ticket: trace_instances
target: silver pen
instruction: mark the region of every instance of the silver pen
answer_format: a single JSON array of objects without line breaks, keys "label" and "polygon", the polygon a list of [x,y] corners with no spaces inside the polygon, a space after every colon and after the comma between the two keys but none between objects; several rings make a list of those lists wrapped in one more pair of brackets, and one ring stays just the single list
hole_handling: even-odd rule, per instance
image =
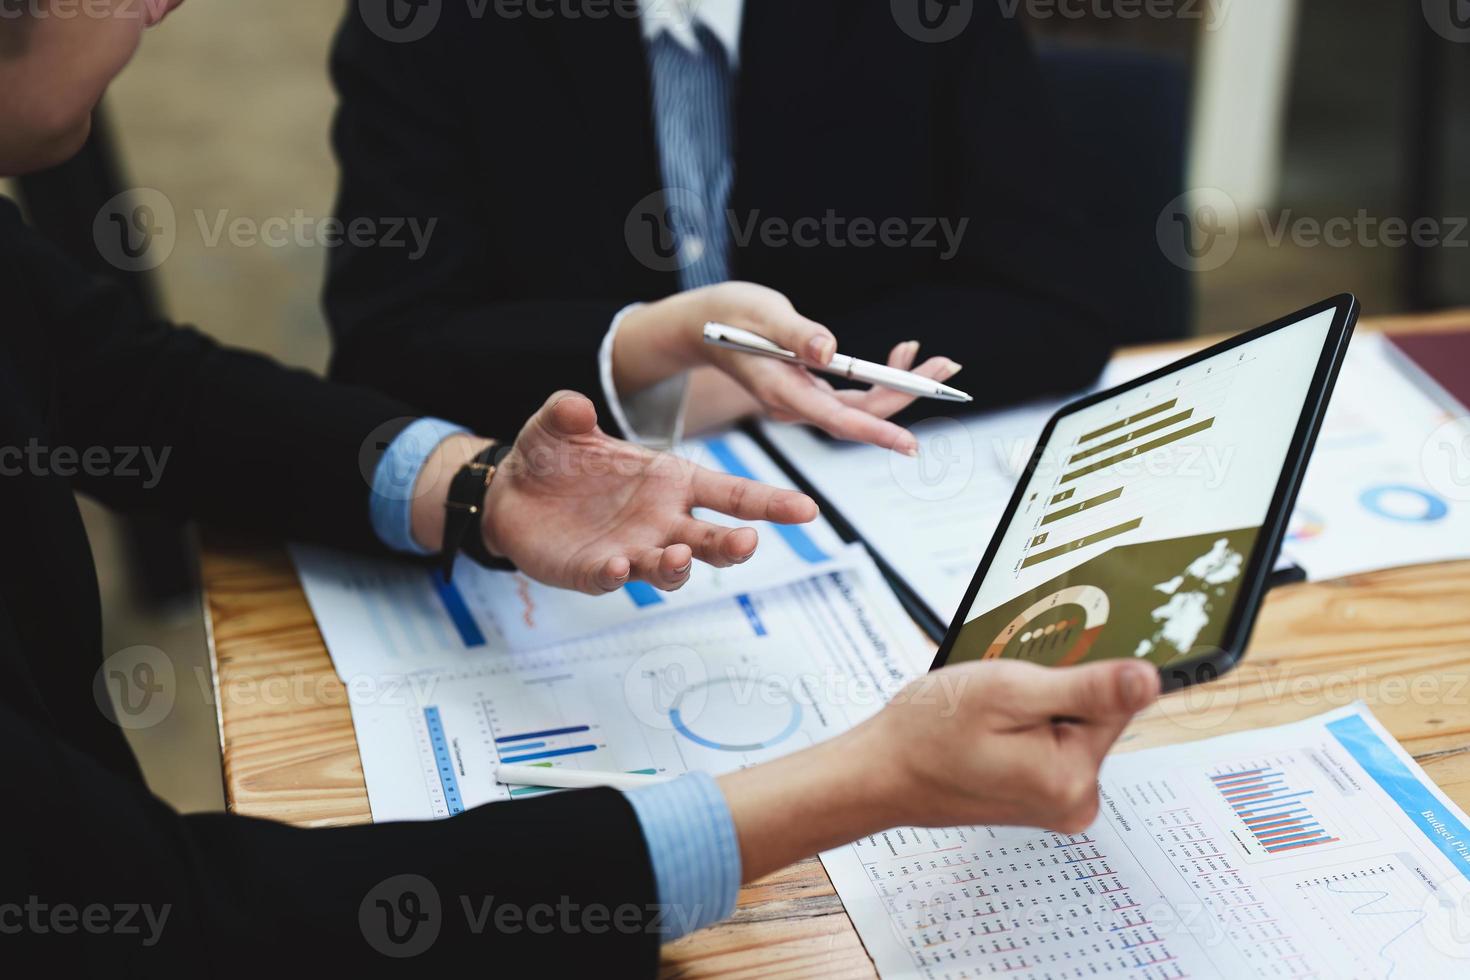
[{"label": "silver pen", "polygon": [[709,344],[741,352],[790,361],[820,372],[898,391],[915,396],[962,403],[974,401],[969,394],[934,380],[910,372],[836,353],[828,365],[820,367],[809,364],[790,351],[761,336],[743,329],[712,322],[704,326],[704,341]]}]

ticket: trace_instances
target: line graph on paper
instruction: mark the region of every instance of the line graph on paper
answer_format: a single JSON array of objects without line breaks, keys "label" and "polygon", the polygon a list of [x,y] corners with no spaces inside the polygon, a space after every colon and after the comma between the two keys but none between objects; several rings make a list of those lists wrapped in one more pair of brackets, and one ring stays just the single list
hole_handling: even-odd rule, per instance
[{"label": "line graph on paper", "polygon": [[1443,975],[1444,964],[1431,945],[1415,939],[1426,923],[1439,889],[1433,883],[1433,874],[1409,854],[1394,854],[1314,869],[1309,872],[1271,876],[1264,884],[1283,901],[1290,915],[1305,929],[1332,941],[1318,943],[1316,948],[1336,961],[1332,975],[1359,980],[1406,980]]}]

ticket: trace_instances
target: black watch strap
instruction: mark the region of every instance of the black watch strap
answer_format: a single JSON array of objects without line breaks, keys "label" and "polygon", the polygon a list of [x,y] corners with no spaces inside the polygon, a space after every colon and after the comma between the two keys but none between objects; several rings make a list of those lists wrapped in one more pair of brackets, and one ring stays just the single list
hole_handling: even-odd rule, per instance
[{"label": "black watch strap", "polygon": [[492,443],[461,468],[452,479],[445,503],[444,536],[441,553],[442,573],[446,582],[450,580],[455,559],[461,551],[483,566],[494,569],[515,571],[516,566],[507,559],[492,556],[484,546],[481,525],[485,496],[504,452],[500,444]]}]

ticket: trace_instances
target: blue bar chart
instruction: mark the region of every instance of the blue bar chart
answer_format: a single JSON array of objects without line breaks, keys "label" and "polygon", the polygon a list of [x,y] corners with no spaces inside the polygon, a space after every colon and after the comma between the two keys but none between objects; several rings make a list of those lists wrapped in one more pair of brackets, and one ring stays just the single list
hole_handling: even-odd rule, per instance
[{"label": "blue bar chart", "polygon": [[429,572],[435,590],[464,647],[468,649],[484,647],[487,641],[483,632],[474,617],[463,595],[452,581],[446,581],[440,571],[436,569]]},{"label": "blue bar chart", "polygon": [[1336,842],[1340,839],[1318,819],[1312,806],[1315,790],[1295,786],[1283,767],[1259,767],[1215,773],[1209,777],[1214,787],[1262,852],[1273,855]]},{"label": "blue bar chart", "polygon": [[[497,736],[493,739],[500,763],[528,765],[550,769],[558,765],[559,761],[597,751],[601,746],[592,741],[595,737],[591,725],[576,724]],[[514,787],[508,791],[510,798],[515,799],[560,791],[553,787],[536,785]],[[627,769],[631,773],[642,775],[655,775],[660,771],[656,768]]]},{"label": "blue bar chart", "polygon": [[424,708],[423,713],[428,736],[443,796],[443,803],[448,816],[463,812],[464,806],[446,736],[442,717],[438,707],[432,705]]},{"label": "blue bar chart", "polygon": [[[599,746],[586,740],[591,730],[590,725],[573,725],[564,727],[500,736],[495,738],[496,749],[500,756],[500,761],[505,764],[518,764],[584,754],[596,751]],[[569,744],[552,744],[549,739],[563,741]]]}]

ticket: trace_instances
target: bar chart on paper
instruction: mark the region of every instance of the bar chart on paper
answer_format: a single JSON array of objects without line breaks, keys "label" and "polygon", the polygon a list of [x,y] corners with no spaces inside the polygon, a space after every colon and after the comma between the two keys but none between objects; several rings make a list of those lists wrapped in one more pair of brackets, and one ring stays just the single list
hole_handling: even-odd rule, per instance
[{"label": "bar chart on paper", "polygon": [[[882,632],[867,631],[868,640],[853,643],[863,622],[852,578],[838,573],[766,593],[738,597],[735,602],[672,615],[641,633],[616,640],[588,640],[553,651],[523,652],[511,666],[486,673],[475,694],[482,725],[500,762],[642,773],[721,772],[760,762],[810,745],[858,721],[880,703],[876,695],[862,697],[862,688],[899,676],[877,658],[891,656]],[[841,677],[841,704],[822,689]],[[870,678],[845,679],[856,665],[875,674]]]},{"label": "bar chart on paper", "polygon": [[763,762],[830,737],[874,713],[914,669],[904,643],[905,614],[871,564],[682,611],[555,647],[486,655],[473,668],[415,673],[411,699],[354,699],[352,709],[370,801],[376,820],[429,819],[453,815],[485,803],[521,799],[560,791],[540,785],[505,786],[495,779],[498,764],[658,775],[698,770],[720,773]]},{"label": "bar chart on paper", "polygon": [[[1429,980],[1465,977],[1470,956],[1465,914],[1470,908],[1470,874],[1456,842],[1470,841],[1463,814],[1432,792],[1421,771],[1356,707],[1296,724],[1110,757],[1099,782],[1100,816],[1084,833],[1068,835],[1012,827],[894,828],[821,856],[882,977],[927,980],[1129,978]],[[1291,814],[1258,821],[1253,810]]]},{"label": "bar chart on paper", "polygon": [[1269,862],[1286,856],[1337,849],[1347,845],[1371,842],[1374,836],[1360,818],[1353,814],[1343,789],[1324,775],[1331,769],[1308,748],[1245,759],[1210,768],[1202,780],[1209,788],[1199,794],[1207,800],[1212,814],[1229,832],[1235,850],[1249,862]]},{"label": "bar chart on paper", "polygon": [[[576,724],[557,728],[495,736],[494,740],[501,763],[551,768],[558,764],[553,761],[582,756],[606,747],[590,740],[594,737],[593,727],[587,724]],[[530,785],[511,788],[508,795],[513,799],[550,791],[550,787]],[[624,770],[639,775],[656,775],[661,771],[657,766]]]},{"label": "bar chart on paper", "polygon": [[1267,855],[1338,842],[1339,838],[1313,813],[1313,790],[1296,788],[1280,767],[1258,766],[1212,774],[1210,780],[1222,799],[1244,826],[1258,847]]},{"label": "bar chart on paper", "polygon": [[506,717],[498,708],[505,682],[492,673],[476,671],[437,679],[432,691],[433,702],[407,711],[427,800],[427,817],[448,817],[487,802],[533,796],[554,791],[545,786],[502,786],[494,780],[495,767],[501,763],[550,768],[565,766],[631,772],[651,775],[666,771],[663,765],[652,764],[635,746],[632,752],[613,750],[605,725],[591,720],[545,723],[544,719],[578,714],[575,708],[565,713],[544,705],[536,721],[541,727],[526,722],[527,715]]}]

